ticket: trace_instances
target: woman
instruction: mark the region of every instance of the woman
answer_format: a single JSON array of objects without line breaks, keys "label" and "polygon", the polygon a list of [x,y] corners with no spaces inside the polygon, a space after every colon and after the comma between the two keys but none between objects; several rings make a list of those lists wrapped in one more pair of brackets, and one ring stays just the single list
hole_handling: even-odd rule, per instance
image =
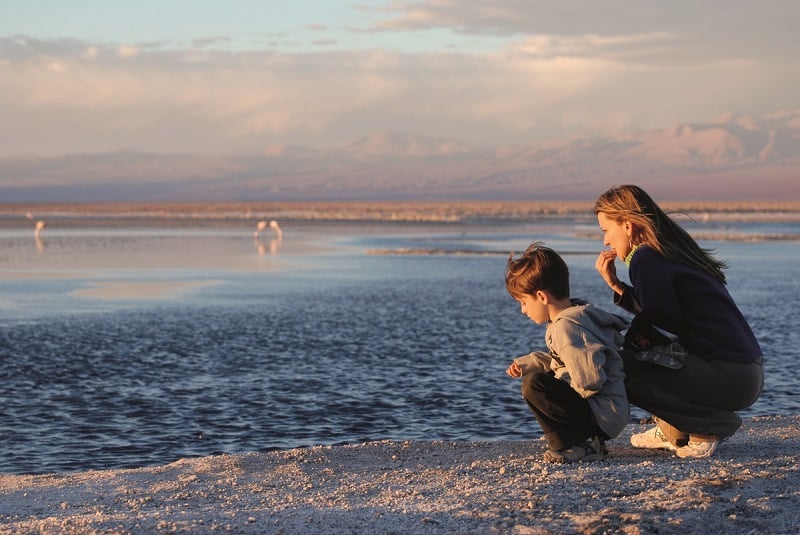
[{"label": "woman", "polygon": [[[681,458],[710,457],[720,441],[734,434],[742,422],[735,412],[751,406],[759,396],[763,385],[762,353],[754,334],[728,292],[723,271],[726,265],[700,246],[652,200],[646,192],[637,186],[624,185],[609,189],[598,198],[594,208],[609,251],[600,252],[595,267],[614,292],[614,302],[635,315],[627,333],[623,353],[626,374],[625,383],[630,402],[652,413],[656,422],[655,428],[632,436],[631,442],[635,447],[672,450]],[[621,259],[628,266],[631,285],[623,283],[616,275],[615,258]]]}]

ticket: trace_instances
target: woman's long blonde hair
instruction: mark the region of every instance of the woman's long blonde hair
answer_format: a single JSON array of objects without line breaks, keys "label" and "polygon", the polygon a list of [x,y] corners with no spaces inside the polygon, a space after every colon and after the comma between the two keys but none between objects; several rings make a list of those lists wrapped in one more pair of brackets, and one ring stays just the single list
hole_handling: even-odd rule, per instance
[{"label": "woman's long blonde hair", "polygon": [[694,239],[662,210],[643,189],[634,185],[614,186],[599,196],[595,204],[594,210],[596,214],[601,212],[611,219],[619,223],[626,221],[632,223],[633,233],[631,237],[631,245],[646,245],[657,251],[669,260],[701,268],[722,282],[727,282],[723,271],[728,264],[715,258],[712,250],[700,247]]}]

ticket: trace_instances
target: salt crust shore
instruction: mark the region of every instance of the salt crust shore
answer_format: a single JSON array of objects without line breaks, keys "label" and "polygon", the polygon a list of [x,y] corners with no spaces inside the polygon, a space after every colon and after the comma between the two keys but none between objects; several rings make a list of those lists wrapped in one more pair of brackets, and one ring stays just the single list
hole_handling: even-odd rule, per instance
[{"label": "salt crust shore", "polygon": [[412,442],[382,441],[353,445],[183,459],[165,466],[128,470],[94,471],[75,474],[0,475],[0,533],[267,533],[284,534],[359,533],[424,534],[677,533],[683,534],[800,533],[800,415],[747,418],[742,428],[708,460],[680,460],[669,452],[636,450],[629,445],[629,436],[645,427],[629,425],[620,437],[608,443],[612,455],[603,462],[551,465],[540,459],[545,446],[542,440],[505,442]]}]

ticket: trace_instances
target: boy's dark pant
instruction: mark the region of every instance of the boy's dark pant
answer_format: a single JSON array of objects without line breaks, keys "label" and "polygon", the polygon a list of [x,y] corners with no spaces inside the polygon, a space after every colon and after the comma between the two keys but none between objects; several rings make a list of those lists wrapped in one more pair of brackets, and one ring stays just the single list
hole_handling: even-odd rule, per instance
[{"label": "boy's dark pant", "polygon": [[593,436],[599,436],[604,439],[609,438],[602,432],[597,424],[587,400],[583,398],[564,381],[555,378],[554,374],[546,372],[534,372],[523,377],[521,394],[539,422],[551,450],[560,450],[574,446]]}]

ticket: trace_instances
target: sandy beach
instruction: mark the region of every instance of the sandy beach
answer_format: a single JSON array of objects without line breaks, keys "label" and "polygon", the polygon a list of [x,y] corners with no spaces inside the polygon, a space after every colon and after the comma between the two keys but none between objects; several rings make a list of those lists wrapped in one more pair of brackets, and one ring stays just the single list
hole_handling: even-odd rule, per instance
[{"label": "sandy beach", "polygon": [[414,442],[388,441],[187,459],[157,467],[64,474],[0,476],[0,533],[277,533],[284,534],[367,533],[405,534],[476,533],[548,534],[553,533],[699,533],[800,533],[800,474],[796,455],[800,449],[800,416],[748,417],[741,429],[708,460],[680,460],[668,452],[636,450],[629,445],[629,435],[645,427],[629,425],[620,437],[609,443],[610,457],[601,462],[554,465],[543,462],[544,441],[466,442]]}]

